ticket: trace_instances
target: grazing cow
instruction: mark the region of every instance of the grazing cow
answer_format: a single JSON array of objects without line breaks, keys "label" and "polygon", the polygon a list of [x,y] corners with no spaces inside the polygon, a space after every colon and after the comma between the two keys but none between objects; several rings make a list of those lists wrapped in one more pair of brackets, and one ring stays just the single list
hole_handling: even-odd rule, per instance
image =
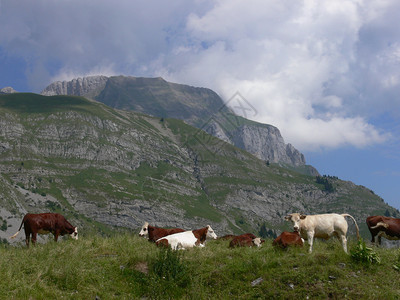
[{"label": "grazing cow", "polygon": [[142,226],[141,232],[140,230],[139,236],[144,237],[148,237],[148,240],[152,242],[156,242],[157,240],[161,238],[175,233],[184,232],[185,230],[179,228],[175,228],[169,229],[150,226],[148,222],[144,222],[146,223]]},{"label": "grazing cow", "polygon": [[206,240],[211,239],[217,239],[217,236],[211,226],[207,225],[206,227],[200,229],[189,231],[181,232],[166,236],[157,240],[155,244],[165,246],[170,246],[173,250],[191,248],[197,246],[204,247]]},{"label": "grazing cow", "polygon": [[239,247],[246,247],[244,246],[250,247],[254,246],[261,247],[261,244],[265,242],[265,240],[263,240],[260,238],[255,237],[253,234],[242,234],[244,235],[235,236],[232,240],[229,245],[230,248]]},{"label": "grazing cow", "polygon": [[380,246],[381,243],[381,236],[389,240],[400,240],[400,219],[382,216],[371,216],[366,219],[367,225],[372,237],[372,243],[375,243],[377,238]]},{"label": "grazing cow", "polygon": [[63,236],[68,233],[73,239],[78,239],[78,234],[77,227],[72,226],[61,214],[55,213],[47,213],[33,214],[29,213],[24,216],[19,229],[19,231],[9,238],[15,238],[19,233],[23,225],[26,237],[26,245],[29,247],[30,236],[32,236],[32,243],[35,244],[37,239],[37,234],[45,234],[52,233],[54,236],[54,240],[57,242],[59,235]]},{"label": "grazing cow", "polygon": [[333,236],[336,236],[341,242],[344,250],[347,254],[347,240],[346,235],[348,228],[348,224],[344,217],[350,217],[354,222],[356,227],[357,237],[359,240],[359,229],[357,224],[355,220],[351,215],[347,214],[332,214],[310,215],[305,215],[297,213],[292,213],[285,217],[286,220],[292,222],[294,226],[294,231],[299,231],[301,237],[308,241],[310,246],[309,250],[310,254],[312,251],[313,241],[314,237],[319,238],[328,239]]},{"label": "grazing cow", "polygon": [[285,249],[290,246],[298,246],[302,247],[304,242],[304,241],[301,237],[298,231],[290,232],[283,231],[273,242],[273,245]]}]

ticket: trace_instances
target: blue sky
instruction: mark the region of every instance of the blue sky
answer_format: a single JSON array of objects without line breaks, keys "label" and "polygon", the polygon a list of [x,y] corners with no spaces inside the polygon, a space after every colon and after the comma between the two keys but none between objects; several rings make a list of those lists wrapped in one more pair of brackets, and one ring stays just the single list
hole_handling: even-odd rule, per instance
[{"label": "blue sky", "polygon": [[304,153],[308,164],[317,168],[321,174],[332,175],[368,187],[394,207],[400,209],[400,122],[400,27],[398,21],[400,2],[395,0],[376,1],[350,0],[325,1],[257,0],[242,1],[178,0],[174,1],[36,0],[0,0],[0,87],[11,86],[18,91],[39,92],[52,82],[90,75],[104,75],[161,76],[170,81],[211,88],[227,101],[238,91],[258,112],[251,119],[277,126],[285,140]]}]

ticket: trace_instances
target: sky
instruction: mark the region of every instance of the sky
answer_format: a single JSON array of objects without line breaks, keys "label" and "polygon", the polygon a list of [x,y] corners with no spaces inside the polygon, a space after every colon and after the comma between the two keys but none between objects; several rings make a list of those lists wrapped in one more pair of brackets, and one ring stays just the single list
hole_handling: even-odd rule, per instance
[{"label": "sky", "polygon": [[290,143],[304,154],[308,164],[313,166],[323,175],[335,176],[369,188],[391,205],[400,210],[400,27],[397,22],[400,11],[400,0],[338,0],[332,1],[302,0],[218,0],[150,0],[146,1],[130,0],[0,0],[0,88],[10,86],[21,92],[39,92],[52,82],[92,75],[121,75],[155,77],[160,76],[169,81],[213,89],[226,101],[238,92],[255,110],[248,118],[276,126],[280,131],[286,143]]}]

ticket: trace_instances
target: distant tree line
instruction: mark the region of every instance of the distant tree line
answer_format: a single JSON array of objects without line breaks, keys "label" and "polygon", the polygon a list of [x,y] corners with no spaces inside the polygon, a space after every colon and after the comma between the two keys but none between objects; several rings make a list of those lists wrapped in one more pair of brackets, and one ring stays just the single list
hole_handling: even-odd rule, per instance
[{"label": "distant tree line", "polygon": [[264,222],[260,227],[259,232],[258,232],[260,237],[265,238],[276,238],[277,236],[275,232],[273,230],[269,229],[266,228],[266,224]]},{"label": "distant tree line", "polygon": [[317,175],[319,176],[316,176],[316,183],[321,184],[324,186],[324,191],[331,193],[335,191],[335,189],[331,181],[339,178],[335,176],[329,176],[325,175],[321,176]]}]

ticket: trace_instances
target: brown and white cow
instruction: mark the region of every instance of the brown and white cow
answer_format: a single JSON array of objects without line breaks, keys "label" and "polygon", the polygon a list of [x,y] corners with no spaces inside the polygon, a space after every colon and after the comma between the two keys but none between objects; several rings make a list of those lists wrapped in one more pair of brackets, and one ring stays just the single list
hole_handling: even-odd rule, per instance
[{"label": "brown and white cow", "polygon": [[147,222],[143,225],[139,234],[139,236],[143,237],[147,237],[149,241],[154,242],[161,238],[175,233],[184,232],[185,230],[178,228],[169,228],[171,229],[157,227],[149,225],[150,224]]},{"label": "brown and white cow", "polygon": [[304,241],[301,237],[298,231],[290,232],[283,231],[273,242],[273,246],[276,246],[285,249],[290,246],[297,246],[302,247],[304,242]]},{"label": "brown and white cow", "polygon": [[24,216],[19,229],[19,231],[9,238],[13,239],[18,235],[21,230],[22,226],[24,226],[24,228],[26,239],[25,241],[27,246],[29,247],[30,236],[34,245],[37,239],[37,234],[47,234],[52,233],[54,236],[54,240],[57,241],[59,236],[63,236],[68,234],[74,239],[78,240],[78,234],[77,227],[72,226],[66,219],[65,217],[60,214],[56,213],[47,213],[33,214],[29,213]]},{"label": "brown and white cow", "polygon": [[344,250],[347,254],[347,240],[346,236],[348,228],[348,224],[344,217],[350,217],[354,222],[356,227],[357,237],[359,240],[359,229],[357,224],[355,220],[351,215],[347,214],[331,214],[309,215],[305,215],[297,213],[292,213],[285,217],[286,220],[292,222],[294,231],[299,231],[302,238],[308,241],[310,247],[309,250],[310,254],[312,251],[313,241],[314,237],[319,238],[328,239],[333,236],[336,236],[341,242]]},{"label": "brown and white cow", "polygon": [[381,236],[389,240],[400,240],[400,219],[382,216],[369,216],[366,220],[367,225],[372,237],[372,243],[375,243],[378,238],[379,246],[381,243]]},{"label": "brown and white cow", "polygon": [[233,248],[236,247],[251,247],[255,246],[257,247],[261,247],[262,243],[263,243],[266,241],[260,238],[259,238],[252,234],[242,234],[244,235],[239,235],[234,237],[231,241],[229,245],[229,247]]},{"label": "brown and white cow", "polygon": [[161,238],[156,241],[156,245],[169,246],[174,250],[191,248],[197,246],[204,247],[206,240],[213,239],[217,239],[217,236],[211,226],[207,225],[206,227],[200,229],[189,231],[181,232],[169,235]]}]

